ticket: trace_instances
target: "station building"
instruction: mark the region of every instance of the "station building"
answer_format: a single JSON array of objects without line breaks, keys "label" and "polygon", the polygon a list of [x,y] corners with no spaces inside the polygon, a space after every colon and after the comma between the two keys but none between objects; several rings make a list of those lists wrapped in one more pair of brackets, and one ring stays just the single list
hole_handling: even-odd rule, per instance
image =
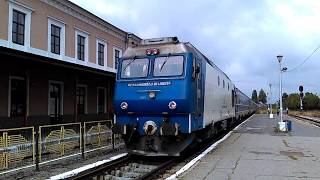
[{"label": "station building", "polygon": [[0,0],[0,125],[0,129],[16,127],[89,121],[110,119],[112,115],[112,101],[117,59],[121,57],[122,53],[128,46],[139,43],[141,39],[135,35],[120,29],[67,0]]}]

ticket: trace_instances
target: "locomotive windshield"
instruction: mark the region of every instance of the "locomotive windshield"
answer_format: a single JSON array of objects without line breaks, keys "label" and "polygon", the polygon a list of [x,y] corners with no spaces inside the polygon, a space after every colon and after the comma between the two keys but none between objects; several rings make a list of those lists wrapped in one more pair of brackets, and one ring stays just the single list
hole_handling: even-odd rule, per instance
[{"label": "locomotive windshield", "polygon": [[138,78],[145,77],[148,75],[149,59],[145,58],[141,58],[143,59],[126,59],[122,61],[121,70],[121,78]]},{"label": "locomotive windshield", "polygon": [[169,56],[165,57],[159,57],[155,58],[154,65],[154,70],[153,75],[156,76],[178,76],[183,74],[183,67],[184,63],[183,56]]}]

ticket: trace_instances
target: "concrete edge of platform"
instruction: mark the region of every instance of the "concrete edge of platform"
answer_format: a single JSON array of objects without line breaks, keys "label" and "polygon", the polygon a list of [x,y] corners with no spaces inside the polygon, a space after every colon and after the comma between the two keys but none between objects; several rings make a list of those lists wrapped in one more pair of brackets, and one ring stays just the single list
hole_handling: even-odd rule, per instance
[{"label": "concrete edge of platform", "polygon": [[94,168],[103,164],[108,163],[115,160],[125,156],[128,154],[126,153],[122,153],[104,160],[98,161],[94,163],[83,166],[79,168],[56,175],[49,178],[51,180],[58,180],[63,179],[70,178],[84,171]]},{"label": "concrete edge of platform", "polygon": [[241,126],[252,118],[255,114],[254,114],[240,124],[228,133],[222,138],[213,144],[199,155],[184,166],[175,173],[170,176],[171,177],[166,178],[166,180],[173,180],[177,179],[178,176],[182,174],[188,170],[193,166],[206,155],[213,150],[221,143],[227,139],[234,131],[238,130]]}]

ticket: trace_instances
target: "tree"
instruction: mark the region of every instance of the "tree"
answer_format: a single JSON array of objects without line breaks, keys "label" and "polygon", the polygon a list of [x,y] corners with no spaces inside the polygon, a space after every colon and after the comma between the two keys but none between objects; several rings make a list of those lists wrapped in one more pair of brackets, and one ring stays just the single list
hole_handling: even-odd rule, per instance
[{"label": "tree", "polygon": [[304,109],[309,110],[316,109],[318,104],[319,104],[319,97],[316,95],[312,93],[308,92],[306,92],[304,97],[303,100],[303,105]]},{"label": "tree", "polygon": [[286,98],[284,102],[284,106],[289,108],[290,109],[299,109],[300,107],[300,97],[298,93],[294,93],[292,94],[291,94]]},{"label": "tree", "polygon": [[259,93],[259,97],[258,98],[260,103],[261,101],[264,105],[267,101],[267,97],[266,94],[262,88]]},{"label": "tree", "polygon": [[255,90],[253,90],[251,99],[256,103],[258,103],[257,91]]}]

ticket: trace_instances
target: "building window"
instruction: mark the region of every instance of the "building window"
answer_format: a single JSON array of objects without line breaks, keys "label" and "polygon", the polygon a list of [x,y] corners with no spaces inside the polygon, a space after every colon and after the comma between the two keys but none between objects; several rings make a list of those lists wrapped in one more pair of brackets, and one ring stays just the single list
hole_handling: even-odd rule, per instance
[{"label": "building window", "polygon": [[[48,51],[57,55],[63,56],[65,53],[65,23],[59,20],[52,17],[49,17],[48,20]],[[59,57],[54,57],[57,58]],[[60,58],[62,58],[61,56]]]},{"label": "building window", "polygon": [[98,44],[98,63],[100,66],[104,66],[104,47],[105,49],[104,44],[100,43],[99,43]]},{"label": "building window", "polygon": [[97,112],[98,114],[102,114],[106,112],[105,109],[106,111],[106,92],[105,88],[98,88],[97,93]]},{"label": "building window", "polygon": [[25,115],[26,111],[26,81],[22,78],[10,78],[10,117],[20,117]]},{"label": "building window", "polygon": [[229,81],[228,83],[228,92],[229,90]]},{"label": "building window", "polygon": [[218,86],[220,86],[220,77],[218,75]]},{"label": "building window", "polygon": [[75,55],[76,59],[80,60],[79,62],[81,63],[83,61],[88,61],[88,57],[89,53],[88,48],[89,34],[84,32],[85,31],[81,31],[77,29],[75,31],[75,41],[76,39],[75,46]]},{"label": "building window", "polygon": [[13,10],[12,25],[12,42],[17,44],[24,45],[25,31],[25,14],[19,11],[15,10]]},{"label": "building window", "polygon": [[85,114],[86,112],[86,86],[79,86],[78,85],[76,94],[77,98],[76,98],[77,100],[77,110],[78,114]]},{"label": "building window", "polygon": [[8,31],[8,41],[13,43],[14,48],[20,48],[14,45],[19,45],[27,47],[30,47],[30,38],[31,18],[31,14],[34,10],[30,8],[25,5],[15,1],[9,1]]},{"label": "building window", "polygon": [[118,61],[120,57],[120,51],[119,50],[115,50],[115,69],[117,69],[118,65]]},{"label": "building window", "polygon": [[56,54],[60,54],[60,43],[61,37],[60,39],[61,33],[61,28],[57,26],[52,24],[51,27],[51,52]]},{"label": "building window", "polygon": [[223,88],[225,88],[225,81],[223,79]]},{"label": "building window", "polygon": [[77,50],[78,56],[77,56],[79,60],[80,60],[84,61],[85,59],[85,37],[84,37],[80,35],[78,35],[77,38]]},{"label": "building window", "polygon": [[114,67],[116,70],[118,66],[118,62],[122,55],[122,50],[116,47],[114,47],[113,50],[113,55],[114,63]]}]

